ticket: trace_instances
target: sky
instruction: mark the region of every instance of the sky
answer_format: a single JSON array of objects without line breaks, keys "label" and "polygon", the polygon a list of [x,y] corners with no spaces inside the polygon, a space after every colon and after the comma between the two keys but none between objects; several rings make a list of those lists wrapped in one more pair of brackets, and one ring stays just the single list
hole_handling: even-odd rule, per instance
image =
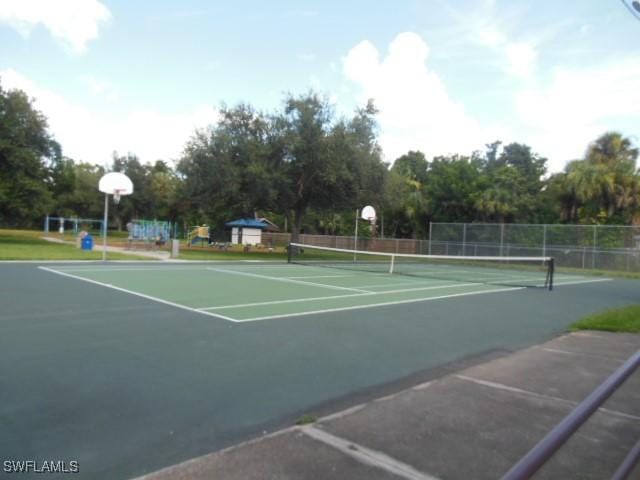
[{"label": "sky", "polygon": [[561,1],[553,0],[494,0],[264,1],[156,0],[0,0],[0,84],[4,90],[19,88],[33,98],[35,107],[48,118],[49,128],[68,158],[107,166],[114,152],[136,154],[143,162],[176,161],[195,130],[215,124],[220,107],[248,103],[267,113],[280,109],[287,94],[301,95],[313,90],[328,97],[338,115],[349,117],[372,98],[378,109],[379,139],[387,163],[414,149],[427,155],[470,154],[495,141],[524,143],[548,160],[549,172],[560,172],[568,161],[583,157],[588,144],[607,131],[618,131],[638,144],[640,132],[640,21],[622,0]]}]

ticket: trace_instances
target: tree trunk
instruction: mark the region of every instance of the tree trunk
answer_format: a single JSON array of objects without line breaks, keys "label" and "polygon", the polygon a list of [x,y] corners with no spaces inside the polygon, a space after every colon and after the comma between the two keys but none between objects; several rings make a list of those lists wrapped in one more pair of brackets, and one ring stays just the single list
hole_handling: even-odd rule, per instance
[{"label": "tree trunk", "polygon": [[299,237],[302,224],[302,221],[304,213],[304,208],[300,207],[295,207],[293,214],[293,219],[291,233],[291,242],[295,243],[299,243]]}]

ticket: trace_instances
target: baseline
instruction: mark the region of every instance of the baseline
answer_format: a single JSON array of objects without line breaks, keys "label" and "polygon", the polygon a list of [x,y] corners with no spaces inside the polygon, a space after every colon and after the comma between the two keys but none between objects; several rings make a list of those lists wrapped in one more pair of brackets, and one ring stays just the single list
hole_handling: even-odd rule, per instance
[{"label": "baseline", "polygon": [[97,285],[150,300],[177,308],[204,315],[209,316],[236,323],[239,321],[231,317],[200,310],[156,297],[137,292],[110,284],[86,278],[68,273],[55,270],[47,267],[39,266],[38,269],[51,273],[78,280]]}]

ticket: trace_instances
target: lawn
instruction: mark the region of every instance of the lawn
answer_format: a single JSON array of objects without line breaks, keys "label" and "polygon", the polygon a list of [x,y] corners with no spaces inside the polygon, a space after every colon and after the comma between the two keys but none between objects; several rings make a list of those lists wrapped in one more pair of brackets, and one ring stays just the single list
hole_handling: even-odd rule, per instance
[{"label": "lawn", "polygon": [[245,251],[242,246],[235,245],[225,250],[221,250],[214,247],[196,247],[188,248],[185,242],[181,242],[179,258],[185,260],[250,260],[273,261],[286,261],[287,257],[286,252],[284,248],[276,248],[271,251],[266,248],[251,247],[250,251]]},{"label": "lawn", "polygon": [[[91,251],[85,251],[78,248],[75,244],[58,243],[42,240],[43,232],[39,231],[19,230],[0,229],[0,260],[100,260],[103,254],[98,248]],[[108,258],[112,260],[134,260],[141,259],[148,260],[150,258],[113,252],[109,252]]]},{"label": "lawn", "polygon": [[640,332],[640,305],[632,305],[630,306],[608,310],[600,313],[588,316],[573,324],[570,328],[572,331],[581,330],[600,330],[614,332],[629,332],[636,333]]}]

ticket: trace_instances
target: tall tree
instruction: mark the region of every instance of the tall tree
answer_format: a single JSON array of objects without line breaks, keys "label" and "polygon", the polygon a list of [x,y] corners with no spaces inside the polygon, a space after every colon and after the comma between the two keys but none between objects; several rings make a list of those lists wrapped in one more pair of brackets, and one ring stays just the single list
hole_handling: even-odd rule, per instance
[{"label": "tall tree", "polygon": [[312,92],[304,96],[296,97],[290,96],[286,99],[284,111],[279,118],[279,123],[285,126],[285,153],[281,167],[284,181],[279,196],[282,205],[292,216],[292,239],[297,241],[307,209],[346,208],[368,196],[376,196],[380,202],[383,176],[386,169],[380,159],[380,149],[376,142],[374,122],[375,108],[371,102],[363,109],[359,110],[351,121],[333,121],[333,112],[327,100]]},{"label": "tall tree", "polygon": [[571,162],[566,166],[563,176],[563,188],[556,197],[560,201],[572,198],[574,203],[570,219],[582,223],[629,223],[637,216],[640,203],[640,175],[636,169],[636,161],[638,157],[638,149],[633,146],[630,140],[615,132],[608,132],[596,139],[588,148],[584,159]]},{"label": "tall tree", "polygon": [[49,188],[50,175],[49,166],[55,164],[61,157],[61,148],[48,132],[47,121],[43,114],[36,110],[24,92],[17,90],[4,91],[0,84],[0,223],[8,226],[29,225],[39,222],[52,205],[52,198]]}]

